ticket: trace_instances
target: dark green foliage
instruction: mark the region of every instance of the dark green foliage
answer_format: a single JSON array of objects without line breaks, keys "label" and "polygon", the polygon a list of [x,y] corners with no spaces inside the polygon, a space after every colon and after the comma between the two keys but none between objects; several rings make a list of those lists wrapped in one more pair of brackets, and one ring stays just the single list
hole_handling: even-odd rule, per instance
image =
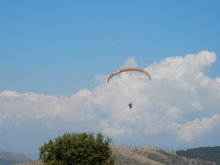
[{"label": "dark green foliage", "polygon": [[67,133],[62,136],[60,136],[54,140],[50,140],[41,147],[40,148],[40,159],[47,165],[113,165],[115,162],[115,157],[110,147],[111,139],[108,138],[108,136],[105,140],[104,137],[101,133],[97,133],[96,138],[90,133],[75,133],[69,134],[71,133]]},{"label": "dark green foliage", "polygon": [[185,151],[183,150],[176,151],[176,153],[178,156],[190,158],[198,158],[204,161],[207,161],[216,162],[216,164],[220,164],[220,146],[217,146],[213,147],[204,147],[189,149]]}]

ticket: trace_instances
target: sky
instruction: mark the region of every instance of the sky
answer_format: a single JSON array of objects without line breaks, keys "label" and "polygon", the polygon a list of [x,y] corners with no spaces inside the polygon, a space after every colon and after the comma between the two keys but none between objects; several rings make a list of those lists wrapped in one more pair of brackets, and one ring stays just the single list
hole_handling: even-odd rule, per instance
[{"label": "sky", "polygon": [[[174,1],[146,0],[132,1],[128,0],[114,1],[72,1],[68,0],[64,1],[48,0],[30,1],[0,0],[0,149],[17,151],[25,153],[38,152],[39,147],[50,139],[54,139],[67,132],[91,132],[95,133],[100,132],[112,139],[114,145],[168,147],[176,147],[189,148],[205,146],[219,146],[220,130],[220,62],[219,58],[220,52],[220,17],[220,1],[196,0],[192,1],[184,0]],[[146,75],[135,72],[126,72],[114,77],[107,83],[108,76],[115,71],[128,67],[135,67],[143,69],[151,75],[152,79],[148,79]],[[127,104],[130,100],[133,105],[131,110]]]}]

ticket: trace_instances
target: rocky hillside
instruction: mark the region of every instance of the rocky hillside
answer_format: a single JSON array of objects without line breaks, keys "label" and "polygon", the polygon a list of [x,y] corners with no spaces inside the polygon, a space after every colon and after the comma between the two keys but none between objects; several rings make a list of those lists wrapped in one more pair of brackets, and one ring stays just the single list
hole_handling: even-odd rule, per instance
[{"label": "rocky hillside", "polygon": [[[175,152],[170,152],[166,151],[156,148],[147,146],[136,148],[129,147],[125,146],[112,146],[112,149],[116,156],[117,160],[116,165],[215,165],[215,163],[211,162],[205,162],[198,159],[192,159],[182,158],[178,156]],[[33,161],[35,162],[30,162],[19,164],[20,165],[39,165],[43,164],[39,161]]]},{"label": "rocky hillside", "polygon": [[22,154],[16,154],[8,152],[4,152],[0,151],[0,165],[12,165],[17,163],[21,163],[30,161],[34,161],[33,160],[29,158]]},{"label": "rocky hillside", "polygon": [[180,157],[174,152],[165,151],[157,148],[146,146],[137,148],[133,148],[124,146],[112,146],[113,151],[116,155],[117,159],[116,165],[164,165],[213,165],[216,163],[210,162],[205,162],[198,159],[192,159],[182,158]]},{"label": "rocky hillside", "polygon": [[32,162],[28,162],[19,164],[14,164],[17,165],[42,165],[44,164],[40,161],[30,161]]}]

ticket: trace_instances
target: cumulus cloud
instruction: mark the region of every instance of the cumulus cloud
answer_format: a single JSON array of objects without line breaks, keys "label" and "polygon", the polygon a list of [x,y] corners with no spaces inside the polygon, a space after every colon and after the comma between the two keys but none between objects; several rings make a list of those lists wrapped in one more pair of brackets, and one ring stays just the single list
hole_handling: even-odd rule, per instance
[{"label": "cumulus cloud", "polygon": [[91,97],[92,93],[85,89],[69,97],[64,96],[58,97],[40,94],[30,93],[20,94],[14,91],[5,91],[0,94],[0,116],[2,120],[2,125],[6,124],[21,123],[25,121],[38,120],[52,121],[55,119],[61,119],[65,121],[71,121],[80,122],[88,120],[93,120],[95,116],[95,112],[93,106]]},{"label": "cumulus cloud", "polygon": [[186,122],[186,123],[179,126],[179,130],[177,132],[177,136],[179,140],[188,141],[186,142],[191,142],[195,139],[194,138],[204,134],[205,133],[211,129],[219,125],[220,123],[220,115],[218,114],[214,114],[211,118],[207,118],[205,117],[201,119],[196,118],[195,120]]},{"label": "cumulus cloud", "polygon": [[[140,73],[127,72],[116,76],[107,84],[106,79],[107,75],[96,76],[99,83],[95,89],[91,91],[84,89],[69,97],[64,96],[58,97],[40,94],[30,93],[21,94],[14,91],[3,91],[0,95],[0,128],[9,125],[21,126],[28,121],[30,125],[34,120],[42,123],[47,127],[55,127],[60,125],[61,120],[65,128],[65,123],[74,125],[79,128],[84,124],[91,130],[95,129],[103,132],[113,138],[140,137],[146,137],[150,135],[166,136],[175,137],[178,141],[190,142],[206,134],[216,128],[220,121],[220,114],[219,110],[220,104],[220,78],[211,78],[206,75],[205,71],[216,61],[216,56],[214,52],[203,51],[196,54],[188,54],[184,57],[169,57],[159,62],[158,61],[143,69],[151,74],[152,79],[150,81],[147,77]],[[124,63],[122,67],[137,67],[138,65],[135,58],[131,57]],[[127,105],[128,100],[134,104],[131,110]]]},{"label": "cumulus cloud", "polygon": [[125,61],[121,68],[137,68],[138,67],[138,63],[136,61],[134,57],[131,57]]}]

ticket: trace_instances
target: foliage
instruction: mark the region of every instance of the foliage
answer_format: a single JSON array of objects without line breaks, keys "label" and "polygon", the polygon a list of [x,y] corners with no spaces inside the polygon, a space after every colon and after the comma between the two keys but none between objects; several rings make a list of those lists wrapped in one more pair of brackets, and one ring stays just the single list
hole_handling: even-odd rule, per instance
[{"label": "foliage", "polygon": [[216,164],[220,164],[220,146],[216,146],[214,147],[202,147],[190,149],[186,150],[187,151],[182,150],[176,151],[176,153],[178,156],[190,158],[198,158],[204,161],[207,161],[216,162]]},{"label": "foliage", "polygon": [[112,151],[110,147],[111,139],[107,137],[105,140],[104,137],[101,133],[97,133],[95,138],[92,133],[67,133],[62,136],[57,137],[54,141],[50,139],[49,141],[39,148],[40,154],[40,158],[43,162],[44,164],[49,165],[104,165],[113,165],[115,162],[115,156]]}]

